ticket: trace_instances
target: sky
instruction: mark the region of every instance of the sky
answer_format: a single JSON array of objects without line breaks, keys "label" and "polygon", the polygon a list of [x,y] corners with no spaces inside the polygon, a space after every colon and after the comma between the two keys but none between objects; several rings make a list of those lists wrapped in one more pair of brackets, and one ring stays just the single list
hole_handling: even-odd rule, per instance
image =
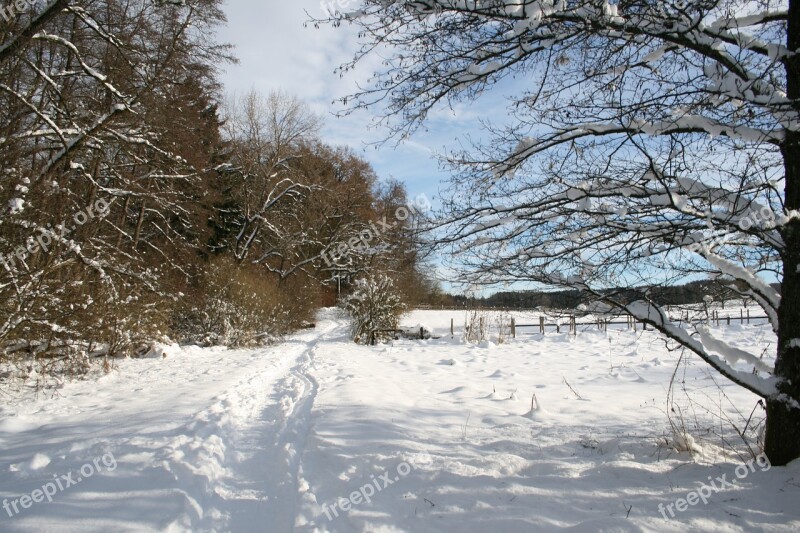
[{"label": "sky", "polygon": [[[333,71],[352,58],[359,46],[355,29],[346,25],[336,28],[325,25],[315,28],[313,24],[304,24],[312,18],[326,18],[325,4],[317,0],[228,0],[224,7],[229,23],[218,31],[218,41],[234,45],[239,64],[223,66],[221,80],[228,95],[242,94],[254,90],[263,94],[276,90],[284,91],[301,99],[324,118],[321,140],[329,144],[349,147],[371,164],[381,179],[395,179],[405,183],[410,200],[423,194],[435,208],[439,205],[438,196],[449,176],[447,170],[441,168],[436,155],[459,147],[467,133],[479,137],[480,117],[496,117],[500,107],[505,105],[502,98],[493,95],[464,106],[434,110],[428,117],[424,128],[398,146],[393,140],[376,148],[375,144],[388,137],[388,129],[373,126],[375,112],[362,111],[343,117],[334,116],[345,109],[337,99],[356,92],[359,84],[366,85],[369,78],[380,65],[381,57],[374,55],[345,77],[341,77]],[[436,276],[445,290],[459,292],[463,290],[456,277],[439,258],[433,258]],[[348,1],[355,5],[355,0],[325,0],[341,3],[344,9]]]},{"label": "sky", "polygon": [[[339,118],[333,115],[345,108],[334,101],[356,91],[358,82],[365,84],[380,60],[376,55],[358,69],[343,78],[333,72],[335,68],[350,59],[359,47],[353,27],[303,26],[312,17],[325,18],[324,4],[317,0],[266,1],[260,0],[229,0],[224,7],[228,18],[228,25],[220,30],[218,36],[220,40],[234,45],[239,64],[225,67],[222,79],[227,94],[240,94],[253,90],[266,94],[273,90],[283,90],[307,102],[313,110],[324,116],[325,125],[321,133],[322,139],[329,144],[349,146],[370,163],[382,179],[394,178],[406,184],[410,199],[424,193],[433,203],[442,183],[449,175],[441,169],[433,154],[444,152],[445,147],[455,147],[457,139],[467,131],[477,128],[478,114],[473,110],[456,114],[446,109],[436,113],[425,129],[401,145],[389,142],[376,149],[373,144],[387,137],[387,129],[371,127],[373,115],[366,111]],[[331,0],[346,4],[347,0]]]}]

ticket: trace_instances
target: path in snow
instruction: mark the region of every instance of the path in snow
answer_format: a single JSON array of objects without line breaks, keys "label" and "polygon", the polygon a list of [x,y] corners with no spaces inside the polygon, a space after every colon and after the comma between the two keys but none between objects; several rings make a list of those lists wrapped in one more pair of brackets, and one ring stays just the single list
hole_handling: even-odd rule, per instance
[{"label": "path in snow", "polygon": [[[799,531],[800,461],[786,468],[751,468],[742,479],[670,518],[659,511],[692,493],[709,480],[738,475],[739,455],[716,435],[725,429],[717,413],[739,420],[750,413],[758,398],[710,374],[706,365],[692,357],[681,359],[679,379],[692,401],[680,390],[676,399],[701,447],[695,457],[677,453],[665,444],[669,434],[664,401],[680,353],[667,351],[655,332],[589,331],[578,334],[521,335],[503,344],[468,345],[448,337],[452,312],[417,312],[405,321],[426,323],[443,338],[423,341],[399,341],[376,347],[357,346],[345,336],[345,322],[330,310],[321,312],[316,330],[296,334],[280,345],[262,350],[189,349],[163,360],[122,360],[118,370],[99,380],[69,383],[54,397],[0,407],[0,499],[18,502],[60,475],[80,476],[80,468],[101,458],[113,457],[113,464],[97,463],[99,472],[16,514],[0,510],[0,531],[167,531],[212,531],[297,533],[426,532],[522,533],[565,529],[579,532]],[[728,340],[738,347],[768,353],[776,340],[768,328],[745,325],[724,329]],[[531,398],[535,395],[540,408],[531,413]]]},{"label": "path in snow", "polygon": [[98,473],[58,492],[51,503],[44,501],[15,513],[13,508],[0,516],[0,531],[148,531],[159,530],[170,531],[290,531],[294,522],[298,467],[317,384],[308,374],[317,344],[340,325],[332,315],[322,316],[316,330],[298,334],[278,346],[257,350],[191,349],[163,360],[133,360],[120,362],[120,370],[99,380],[67,384],[56,397],[26,402],[0,411],[0,498],[15,500],[42,487],[56,477],[73,473],[72,480],[80,478],[80,467],[104,456],[115,460],[99,464]]}]

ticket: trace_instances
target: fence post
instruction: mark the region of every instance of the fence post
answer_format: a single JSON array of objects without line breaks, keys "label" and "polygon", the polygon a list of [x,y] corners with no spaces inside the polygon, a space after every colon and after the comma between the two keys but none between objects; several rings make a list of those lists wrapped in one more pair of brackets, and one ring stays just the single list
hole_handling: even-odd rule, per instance
[{"label": "fence post", "polygon": [[731,324],[731,318],[729,314],[726,318],[726,322],[728,326],[729,325]]},{"label": "fence post", "polygon": [[577,330],[576,319],[573,315],[570,318],[570,328],[571,332],[575,337],[577,334]]},{"label": "fence post", "polygon": [[451,334],[451,340],[454,336],[454,320],[455,319],[451,318],[451,324],[450,328]]},{"label": "fence post", "polygon": [[420,327],[420,340],[424,340],[424,327]]},{"label": "fence post", "polygon": [[750,311],[748,307],[747,312],[747,323],[750,324]]},{"label": "fence post", "polygon": [[744,319],[743,312],[744,312],[742,308],[740,308],[740,323],[742,324],[744,323]]},{"label": "fence post", "polygon": [[540,327],[540,333],[544,335],[545,333],[545,318],[541,316],[539,317]]},{"label": "fence post", "polygon": [[516,337],[516,332],[515,319],[513,316],[511,319],[511,328],[512,338],[515,339]]}]

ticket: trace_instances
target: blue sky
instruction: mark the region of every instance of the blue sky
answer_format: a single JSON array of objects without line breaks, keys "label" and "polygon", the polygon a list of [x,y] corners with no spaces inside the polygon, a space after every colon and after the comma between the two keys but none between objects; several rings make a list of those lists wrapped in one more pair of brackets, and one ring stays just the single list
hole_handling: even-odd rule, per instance
[{"label": "blue sky", "polygon": [[319,0],[295,0],[286,2],[245,0],[229,0],[225,7],[229,22],[219,33],[220,40],[235,45],[240,64],[226,67],[222,79],[227,93],[243,93],[253,89],[266,94],[272,90],[281,89],[302,99],[326,118],[322,136],[327,143],[350,146],[372,164],[381,178],[395,178],[405,183],[411,197],[424,193],[433,200],[447,174],[441,170],[433,152],[443,152],[445,146],[453,147],[457,138],[472,129],[477,129],[477,114],[473,111],[459,115],[443,109],[427,125],[427,131],[421,131],[403,145],[386,144],[378,149],[364,145],[384,139],[387,130],[370,128],[371,114],[365,111],[341,119],[332,115],[344,108],[333,100],[354,92],[359,82],[363,84],[378,65],[379,57],[374,57],[344,79],[333,73],[335,68],[349,59],[358,48],[355,30],[344,26],[339,28],[304,26],[310,15],[322,18],[325,13]]}]

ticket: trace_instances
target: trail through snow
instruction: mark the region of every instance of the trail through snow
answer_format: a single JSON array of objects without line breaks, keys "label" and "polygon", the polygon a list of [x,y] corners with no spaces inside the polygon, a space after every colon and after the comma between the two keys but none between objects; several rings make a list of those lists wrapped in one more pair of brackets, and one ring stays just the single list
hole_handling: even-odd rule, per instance
[{"label": "trail through snow", "polygon": [[291,531],[294,523],[298,468],[318,383],[309,375],[317,345],[342,325],[330,313],[322,318],[316,329],[298,334],[278,346],[257,350],[190,349],[170,359],[123,361],[119,370],[97,382],[79,382],[66,385],[56,397],[5,408],[0,415],[0,464],[6,465],[0,478],[0,496],[12,500],[33,492],[58,476],[73,473],[73,482],[80,477],[80,467],[107,453],[114,456],[113,472],[101,462],[98,473],[58,492],[50,504],[46,501],[0,515],[0,531]]},{"label": "trail through snow", "polygon": [[[666,350],[662,338],[651,331],[583,329],[579,334],[518,332],[517,338],[471,345],[450,336],[451,319],[463,323],[463,317],[452,311],[413,312],[402,324],[425,324],[436,339],[396,341],[376,347],[357,346],[346,337],[346,321],[334,310],[322,310],[315,329],[293,335],[280,345],[256,350],[185,348],[162,359],[120,361],[118,369],[100,379],[70,382],[40,398],[20,393],[0,404],[0,501],[0,532],[148,532],[391,533],[404,532],[515,533],[563,530],[587,532],[800,531],[800,460],[786,467],[743,466],[749,457],[725,418],[741,425],[760,416],[756,396],[715,376],[701,360]],[[768,325],[744,324],[719,329],[731,346],[755,353],[773,353],[776,340]],[[677,453],[667,415],[670,409],[683,415],[694,453]],[[33,501],[45,485],[66,479],[73,481],[53,494],[52,501]],[[679,501],[707,489],[706,501],[683,506]],[[679,384],[667,404],[667,389],[676,371]],[[713,490],[707,485],[721,478],[731,481]],[[518,324],[535,323],[534,317],[518,316]],[[736,367],[747,372],[747,363],[739,360]]]}]

